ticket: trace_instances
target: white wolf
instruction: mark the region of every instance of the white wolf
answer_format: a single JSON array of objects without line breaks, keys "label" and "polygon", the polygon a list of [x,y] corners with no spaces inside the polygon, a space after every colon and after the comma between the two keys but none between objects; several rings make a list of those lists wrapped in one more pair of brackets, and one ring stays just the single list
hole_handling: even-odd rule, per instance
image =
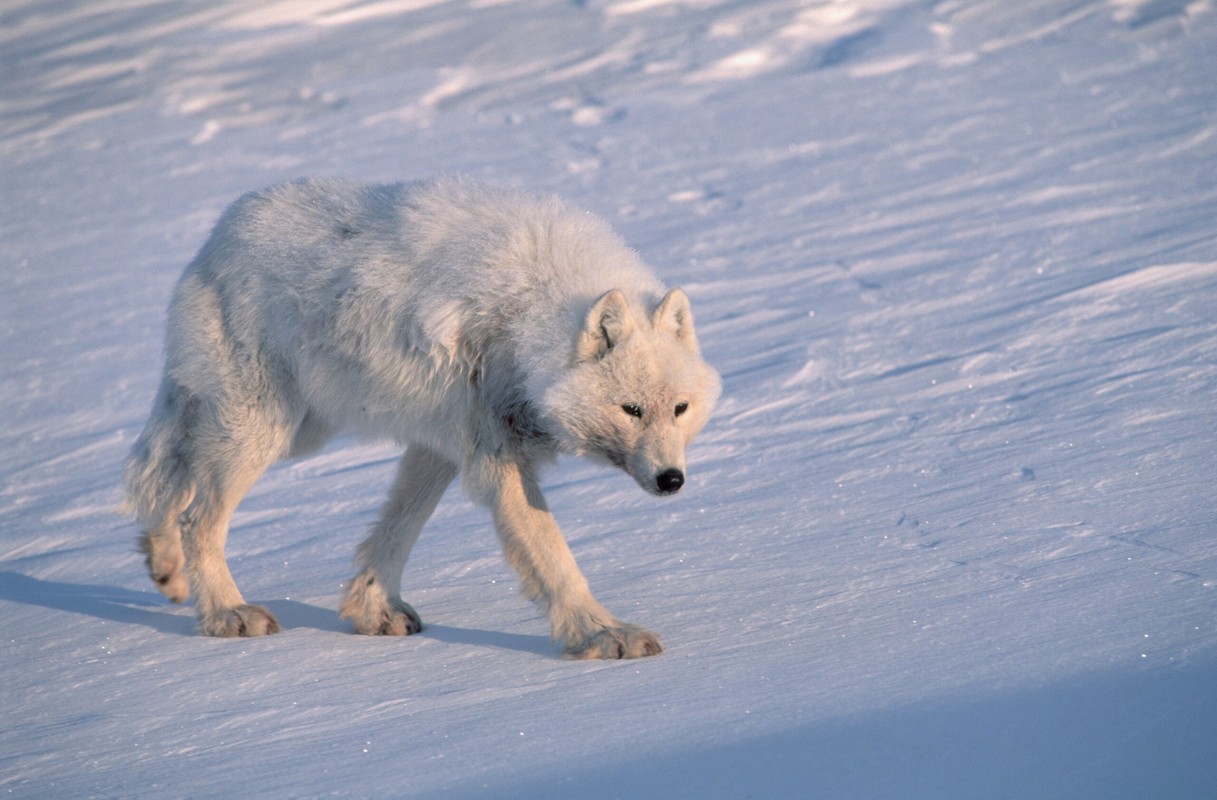
[{"label": "white wolf", "polygon": [[594,598],[539,491],[536,470],[561,452],[592,456],[620,467],[653,495],[673,494],[684,484],[685,446],[706,421],[719,394],[719,376],[701,359],[687,297],[679,288],[668,291],[603,221],[547,198],[491,188],[459,178],[391,185],[308,179],[248,194],[228,208],[176,287],[169,311],[165,369],[150,418],[127,460],[124,474],[129,507],[144,528],[141,544],[152,578],[174,602],[194,594],[201,631],[216,636],[256,636],[279,630],[269,610],[245,602],[228,569],[223,552],[230,518],[239,501],[272,461],[313,451],[339,430],[395,439],[407,446],[382,517],[357,552],[357,571],[339,611],[362,633],[400,635],[420,631],[420,617],[399,595],[403,567],[423,526],[458,471],[470,496],[490,509],[507,560],[518,571],[525,593],[543,606],[566,655],[581,658],[637,657],[661,652],[654,633],[619,621]]}]

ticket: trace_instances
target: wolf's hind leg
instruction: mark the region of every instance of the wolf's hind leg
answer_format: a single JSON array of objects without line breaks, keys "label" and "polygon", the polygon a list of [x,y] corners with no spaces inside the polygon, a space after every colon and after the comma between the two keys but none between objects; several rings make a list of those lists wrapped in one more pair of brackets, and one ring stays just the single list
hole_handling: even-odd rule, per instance
[{"label": "wolf's hind leg", "polygon": [[202,421],[194,431],[193,457],[194,497],[187,509],[179,516],[182,542],[201,631],[212,636],[256,636],[278,632],[279,626],[270,610],[247,603],[235,584],[224,555],[231,517],[242,499],[269,465],[287,452],[294,432],[293,416],[272,400],[261,396],[254,402],[240,402],[245,395],[235,392],[208,403]]},{"label": "wolf's hind leg", "polygon": [[167,375],[162,380],[148,422],[125,462],[123,476],[126,491],[125,510],[137,517],[142,529],[138,548],[146,557],[146,564],[153,582],[172,602],[184,602],[190,593],[181,539],[180,516],[193,499],[194,487],[191,474],[193,429],[197,423],[198,403]]},{"label": "wolf's hind leg", "polygon": [[247,603],[237,587],[226,562],[224,550],[231,516],[238,503],[265,467],[227,474],[221,489],[214,479],[202,480],[194,501],[182,516],[183,547],[190,573],[200,630],[204,634],[221,637],[254,636],[276,633],[280,627],[271,612],[263,607]]},{"label": "wolf's hind leg", "polygon": [[401,460],[389,499],[373,532],[358,548],[356,558],[359,572],[351,581],[340,611],[342,617],[351,619],[357,632],[372,635],[406,635],[419,632],[422,628],[421,618],[400,596],[401,578],[409,554],[428,518],[432,515],[444,492],[459,471],[454,463],[424,446],[415,444],[410,446]]}]

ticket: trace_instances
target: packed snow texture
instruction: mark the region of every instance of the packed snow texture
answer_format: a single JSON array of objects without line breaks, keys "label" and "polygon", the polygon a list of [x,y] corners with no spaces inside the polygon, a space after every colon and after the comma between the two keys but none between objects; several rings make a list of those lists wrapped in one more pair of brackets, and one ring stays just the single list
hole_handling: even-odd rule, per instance
[{"label": "packed snow texture", "polygon": [[[9,0],[0,12],[0,709],[0,790],[10,797],[434,797],[1212,798],[1217,777],[1217,5],[1211,0],[601,0],[519,3],[490,0]],[[317,456],[273,467],[236,513],[228,558],[245,596],[274,610],[286,630],[256,641],[197,637],[191,608],[168,605],[147,579],[131,522],[118,514],[120,464],[146,417],[159,375],[165,307],[174,281],[224,206],[244,191],[307,173],[393,181],[456,171],[495,183],[552,191],[608,218],[669,283],[689,291],[705,353],[725,378],[721,409],[691,451],[690,484],[672,501],[645,496],[625,475],[571,460],[546,476],[549,501],[598,597],[622,617],[660,632],[668,652],[651,660],[564,662],[500,556],[487,514],[451,490],[406,567],[406,596],[429,626],[419,637],[360,638],[335,614],[354,548],[378,513],[399,450],[342,438]]]}]

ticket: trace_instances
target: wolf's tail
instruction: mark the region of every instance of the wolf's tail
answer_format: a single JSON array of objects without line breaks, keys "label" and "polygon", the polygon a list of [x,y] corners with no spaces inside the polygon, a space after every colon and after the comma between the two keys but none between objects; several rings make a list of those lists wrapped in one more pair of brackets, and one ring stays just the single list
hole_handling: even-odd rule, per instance
[{"label": "wolf's tail", "polygon": [[199,404],[197,398],[190,397],[167,375],[159,388],[148,422],[132,449],[124,465],[123,480],[126,492],[123,511],[137,519],[145,530],[158,527],[177,517],[192,502],[195,491],[195,480],[193,474],[194,448],[194,432]]}]

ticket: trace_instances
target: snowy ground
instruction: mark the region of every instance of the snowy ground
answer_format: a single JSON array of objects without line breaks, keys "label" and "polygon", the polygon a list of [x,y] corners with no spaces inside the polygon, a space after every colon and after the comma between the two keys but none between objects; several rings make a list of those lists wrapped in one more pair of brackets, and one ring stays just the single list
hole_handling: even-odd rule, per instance
[{"label": "snowy ground", "polygon": [[[526,3],[425,0],[9,0],[0,11],[0,415],[0,789],[14,797],[421,797],[1212,798],[1217,770],[1217,3],[1179,0],[602,0]],[[167,605],[146,579],[130,522],[116,515],[119,467],[152,402],[168,291],[223,206],[244,190],[307,173],[396,180],[455,170],[500,183],[552,190],[609,218],[669,282],[691,293],[706,354],[725,376],[722,409],[692,450],[691,485],[670,502],[644,496],[625,476],[571,461],[548,477],[549,500],[595,590],[608,607],[661,633],[669,651],[654,660],[594,664],[563,662],[500,557],[485,514],[451,491],[406,568],[407,594],[430,627],[408,639],[358,638],[335,615],[353,549],[374,517],[393,471],[394,448],[340,441],[318,456],[272,469],[237,513],[229,559],[246,595],[276,611],[286,631],[262,640],[221,641],[192,635],[192,610]]]}]

